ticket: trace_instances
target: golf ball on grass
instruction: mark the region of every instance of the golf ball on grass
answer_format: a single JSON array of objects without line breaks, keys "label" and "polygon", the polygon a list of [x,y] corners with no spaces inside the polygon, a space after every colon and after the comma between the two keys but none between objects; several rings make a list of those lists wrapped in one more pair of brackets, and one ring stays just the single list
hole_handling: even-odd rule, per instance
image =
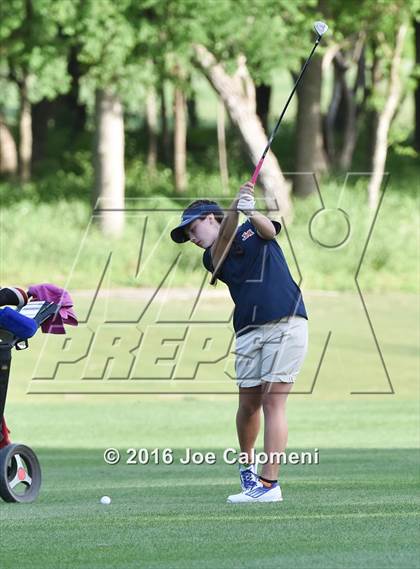
[{"label": "golf ball on grass", "polygon": [[107,505],[111,504],[111,498],[108,496],[102,496],[100,500],[100,503],[103,505]]}]

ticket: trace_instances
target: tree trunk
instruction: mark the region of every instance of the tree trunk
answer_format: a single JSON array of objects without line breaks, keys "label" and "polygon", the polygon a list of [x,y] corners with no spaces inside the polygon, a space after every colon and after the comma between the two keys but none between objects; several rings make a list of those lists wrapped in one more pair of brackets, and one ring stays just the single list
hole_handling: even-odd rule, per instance
[{"label": "tree trunk", "polygon": [[186,104],[185,95],[181,88],[176,87],[174,97],[174,162],[175,184],[175,190],[179,193],[185,191],[187,185],[186,162],[187,123]]},{"label": "tree trunk", "polygon": [[15,141],[11,132],[0,115],[0,174],[16,174],[18,167],[17,151]]},{"label": "tree trunk", "polygon": [[33,139],[32,146],[32,164],[35,168],[37,163],[42,162],[46,155],[47,150],[48,126],[49,121],[54,115],[54,102],[42,98],[42,100],[32,105],[32,135]]},{"label": "tree trunk", "polygon": [[223,191],[224,194],[228,194],[228,175],[227,152],[226,147],[225,124],[225,107],[222,99],[219,96],[218,100],[217,113],[217,134],[218,142],[219,164],[221,180]]},{"label": "tree trunk", "polygon": [[79,52],[80,48],[77,46],[71,46],[69,54],[67,68],[68,73],[71,78],[71,86],[69,92],[64,97],[64,102],[67,110],[70,114],[73,128],[73,138],[76,138],[85,128],[87,116],[86,105],[79,102],[80,80],[83,74],[82,70],[82,66],[79,60]]},{"label": "tree trunk", "polygon": [[[333,46],[327,52],[324,58],[324,62],[333,62],[333,87],[331,100],[325,120],[325,144],[328,158],[330,163],[343,170],[348,170],[351,166],[357,139],[357,120],[359,113],[363,111],[366,101],[365,78],[365,37],[361,32],[351,50],[343,51],[339,45]],[[352,88],[349,84],[348,74],[356,64],[356,75]],[[361,90],[361,97],[357,96]],[[337,144],[338,138],[341,144]]]},{"label": "tree trunk", "polygon": [[265,84],[261,84],[256,87],[256,110],[257,114],[260,119],[264,129],[267,134],[268,131],[268,119],[270,103],[272,89],[270,85]]},{"label": "tree trunk", "polygon": [[316,188],[313,175],[325,170],[326,165],[322,147],[321,116],[320,100],[321,96],[322,72],[322,57],[315,55],[312,60],[311,65],[307,68],[305,80],[299,86],[297,91],[298,97],[298,108],[296,130],[296,174],[294,178],[293,191],[296,195],[306,196],[314,192]]},{"label": "tree trunk", "polygon": [[369,207],[376,210],[379,200],[379,193],[383,177],[386,161],[388,141],[388,134],[391,122],[397,108],[400,96],[401,86],[401,79],[399,73],[402,51],[407,28],[406,24],[401,24],[397,32],[394,52],[392,57],[387,96],[385,104],[382,110],[379,114],[378,128],[375,134],[375,145],[373,157],[373,169],[368,188]]},{"label": "tree trunk", "polygon": [[28,98],[27,91],[27,81],[25,77],[20,86],[20,105],[19,128],[19,177],[22,182],[26,182],[30,180],[31,174],[32,146],[32,128],[31,105]]},{"label": "tree trunk", "polygon": [[123,109],[119,97],[110,89],[100,89],[96,90],[95,106],[96,133],[95,140],[95,185],[94,206],[98,209],[100,226],[103,233],[110,236],[117,237],[122,234],[124,223],[124,198],[125,182],[124,159],[124,130]]},{"label": "tree trunk", "polygon": [[147,95],[146,106],[146,118],[148,134],[148,144],[147,165],[150,172],[154,172],[156,170],[157,158],[157,106],[156,93],[154,87],[150,87]]},{"label": "tree trunk", "polygon": [[362,47],[360,51],[360,55],[357,64],[357,70],[354,85],[353,92],[356,94],[360,92],[360,97],[361,101],[357,105],[357,115],[364,111],[366,102],[365,94],[366,92],[366,40],[364,37]]},{"label": "tree trunk", "polygon": [[338,162],[339,168],[346,171],[350,168],[356,143],[357,130],[356,127],[357,109],[355,93],[349,88],[344,75],[343,80],[343,98],[345,101],[345,108],[346,110],[343,137],[343,142]]},{"label": "tree trunk", "polygon": [[[197,61],[210,83],[222,99],[234,125],[238,128],[254,166],[256,166],[268,141],[260,120],[256,114],[255,95],[255,88],[244,63],[242,67],[242,73],[233,77],[227,74],[224,68],[202,44],[194,46]],[[266,157],[259,179],[262,186],[267,207],[270,215],[279,214],[289,217],[292,211],[289,193],[285,179],[275,156],[270,151]]]},{"label": "tree trunk", "polygon": [[[339,167],[343,170],[347,171],[351,166],[357,139],[357,120],[358,114],[363,108],[365,102],[363,99],[360,104],[357,103],[359,91],[363,94],[365,87],[365,38],[364,34],[360,34],[354,46],[352,60],[357,66],[355,79],[353,88],[349,87],[346,75],[348,67],[343,61],[342,85],[343,89],[342,93],[345,104],[345,113],[344,122],[343,141],[341,151],[338,162]],[[341,55],[339,51],[336,59]]]},{"label": "tree trunk", "polygon": [[[416,150],[420,153],[420,72],[418,72],[417,77],[417,84],[415,90],[415,124],[414,145]],[[415,41],[416,65],[418,69],[420,66],[420,21],[414,21],[415,37]]]},{"label": "tree trunk", "polygon": [[167,112],[166,97],[165,93],[164,84],[162,83],[159,90],[160,97],[161,115],[161,138],[162,154],[163,160],[165,164],[169,164],[170,160],[170,142],[168,125]]},{"label": "tree trunk", "polygon": [[196,128],[198,125],[198,121],[197,108],[196,101],[194,93],[193,95],[189,96],[186,101],[187,107],[188,121],[191,126],[191,127]]},{"label": "tree trunk", "polygon": [[189,81],[190,90],[189,88],[189,94],[186,101],[188,118],[188,123],[190,127],[195,128],[198,126],[198,120],[196,100],[196,95],[193,89],[191,77],[190,76]]},{"label": "tree trunk", "polygon": [[[367,140],[366,159],[366,170],[373,171],[373,157],[375,149],[376,137],[376,133],[378,128],[379,118],[379,112],[374,106],[368,108],[365,121],[366,125]],[[371,43],[371,50],[373,54],[373,58],[370,71],[370,85],[366,86],[364,98],[368,101],[372,96],[375,86],[379,84],[383,79],[381,70],[380,57],[378,54],[378,47],[376,42],[374,39]]]},{"label": "tree trunk", "polygon": [[337,154],[335,132],[335,124],[339,106],[342,95],[343,83],[341,76],[342,70],[338,68],[338,66],[334,64],[333,85],[333,89],[331,101],[329,105],[325,121],[325,132],[326,146],[328,159],[331,164],[335,164]]}]

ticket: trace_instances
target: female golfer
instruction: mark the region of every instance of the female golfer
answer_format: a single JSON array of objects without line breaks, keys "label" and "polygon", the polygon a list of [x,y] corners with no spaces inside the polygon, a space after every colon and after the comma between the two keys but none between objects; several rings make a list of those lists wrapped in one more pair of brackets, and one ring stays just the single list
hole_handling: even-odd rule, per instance
[{"label": "female golfer", "polygon": [[[239,466],[242,492],[228,497],[230,503],[282,501],[282,494],[278,479],[280,453],[285,451],[288,434],[286,411],[286,400],[306,355],[308,342],[307,316],[300,289],[292,278],[282,251],[275,238],[282,226],[255,210],[254,186],[249,182],[244,184],[225,214],[216,202],[208,200],[196,200],[183,211],[181,223],[171,231],[171,238],[178,243],[189,241],[204,249],[203,263],[207,270],[227,285],[235,305],[233,324],[236,336],[235,368],[239,390],[239,406],[236,418],[237,433],[241,452],[247,454],[248,462]],[[261,408],[264,414],[264,450],[268,458],[259,476],[254,460],[254,446],[259,432]],[[247,221],[238,227],[239,211],[247,216]]]}]

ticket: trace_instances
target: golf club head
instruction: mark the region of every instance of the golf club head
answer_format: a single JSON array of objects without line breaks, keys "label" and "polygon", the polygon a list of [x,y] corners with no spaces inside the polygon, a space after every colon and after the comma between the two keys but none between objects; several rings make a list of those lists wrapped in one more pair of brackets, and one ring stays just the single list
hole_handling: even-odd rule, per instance
[{"label": "golf club head", "polygon": [[318,21],[314,23],[314,28],[319,37],[322,37],[324,33],[325,34],[328,29],[328,25],[325,23],[321,21]]}]

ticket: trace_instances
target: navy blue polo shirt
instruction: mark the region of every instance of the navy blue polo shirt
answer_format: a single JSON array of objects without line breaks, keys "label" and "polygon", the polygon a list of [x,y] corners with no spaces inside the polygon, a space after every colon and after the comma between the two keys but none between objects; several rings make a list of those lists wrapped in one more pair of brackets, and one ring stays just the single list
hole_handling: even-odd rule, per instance
[{"label": "navy blue polo shirt", "polygon": [[[267,240],[260,237],[251,222],[248,220],[238,227],[234,240],[227,256],[222,265],[218,278],[228,286],[232,298],[235,305],[233,324],[236,335],[238,337],[267,322],[289,316],[298,315],[308,319],[300,289],[293,279],[282,250],[275,239]],[[207,248],[203,255],[203,264],[208,271],[214,272],[211,255],[211,248]],[[280,222],[272,221],[278,234],[281,228]]]}]

